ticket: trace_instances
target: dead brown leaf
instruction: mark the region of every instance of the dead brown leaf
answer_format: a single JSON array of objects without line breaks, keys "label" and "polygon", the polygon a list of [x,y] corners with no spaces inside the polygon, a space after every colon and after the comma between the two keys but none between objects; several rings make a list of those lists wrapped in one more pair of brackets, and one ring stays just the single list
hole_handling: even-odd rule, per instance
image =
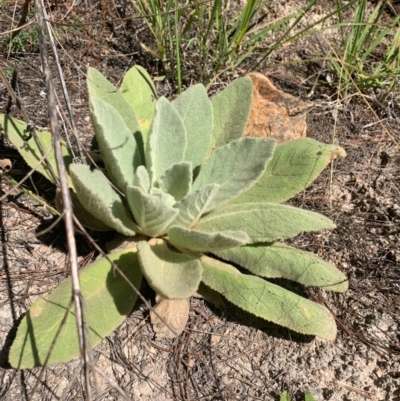
[{"label": "dead brown leaf", "polygon": [[150,312],[150,319],[157,339],[174,338],[181,334],[185,328],[189,317],[189,299],[164,299],[157,294],[156,299],[157,303]]}]

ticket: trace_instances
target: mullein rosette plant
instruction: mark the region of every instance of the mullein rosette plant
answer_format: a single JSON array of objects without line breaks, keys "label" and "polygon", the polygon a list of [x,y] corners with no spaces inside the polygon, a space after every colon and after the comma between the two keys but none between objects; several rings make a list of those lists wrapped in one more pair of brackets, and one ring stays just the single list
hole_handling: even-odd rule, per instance
[{"label": "mullein rosette plant", "polygon": [[[136,66],[127,72],[120,87],[116,88],[97,70],[90,68],[87,77],[91,117],[104,168],[74,163],[68,149],[64,146],[72,197],[83,223],[95,229],[114,230],[131,240],[128,247],[95,261],[80,272],[82,292],[85,298],[92,346],[97,344],[121,324],[132,309],[137,297],[131,286],[138,288],[145,278],[160,300],[184,300],[199,292],[216,294],[252,314],[297,332],[332,340],[337,335],[335,322],[328,309],[267,280],[279,278],[342,293],[347,287],[346,277],[336,267],[313,254],[290,247],[281,242],[302,232],[331,229],[336,227],[331,220],[319,214],[282,204],[308,186],[334,157],[345,154],[342,149],[334,145],[326,145],[308,138],[277,145],[271,138],[243,137],[252,101],[252,80],[247,77],[237,79],[210,101],[203,85],[194,85],[172,101],[156,96],[154,85],[144,69]],[[80,354],[73,311],[68,311],[71,295],[71,281],[65,280],[49,295],[35,302],[22,320],[10,352],[10,364],[17,368],[30,368],[47,363],[65,362]],[[24,123],[3,115],[0,120],[7,136],[25,155],[33,167],[40,158],[31,139],[22,151],[18,145],[24,140]],[[50,133],[39,133],[45,144]],[[109,259],[124,273],[124,277],[110,264]],[[50,355],[49,350],[57,334],[57,339]]]}]

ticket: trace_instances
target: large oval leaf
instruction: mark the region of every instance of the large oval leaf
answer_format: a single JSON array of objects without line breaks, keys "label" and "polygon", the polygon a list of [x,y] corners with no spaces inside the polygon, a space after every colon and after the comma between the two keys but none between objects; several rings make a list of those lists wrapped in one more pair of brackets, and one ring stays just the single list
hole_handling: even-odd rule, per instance
[{"label": "large oval leaf", "polygon": [[178,113],[166,98],[162,97],[157,101],[156,108],[156,112],[149,133],[146,149],[146,165],[150,175],[153,184],[162,176],[166,170],[176,163],[183,162],[187,143],[186,136],[186,131],[182,120]]},{"label": "large oval leaf", "polygon": [[89,104],[91,108],[91,97],[98,97],[116,110],[120,115],[128,128],[134,136],[138,147],[139,148],[142,161],[144,161],[144,147],[142,133],[137,130],[140,125],[134,110],[121,92],[98,71],[96,69],[89,67],[87,75],[87,85],[89,97]]},{"label": "large oval leaf", "polygon": [[174,226],[168,229],[168,236],[169,240],[174,246],[181,247],[197,252],[211,252],[215,250],[228,249],[226,248],[237,247],[247,243],[251,240],[246,233],[242,231],[227,231],[212,233],[201,232],[177,226]]},{"label": "large oval leaf", "polygon": [[219,184],[221,187],[208,206],[206,211],[211,210],[237,196],[248,188],[258,180],[265,170],[267,164],[272,156],[276,142],[272,139],[251,138],[247,137],[232,142],[215,150],[202,167],[192,187],[195,190],[200,189],[210,184]]},{"label": "large oval leaf", "polygon": [[[91,343],[92,347],[96,346],[103,338],[111,333],[121,324],[132,309],[136,301],[137,296],[131,286],[132,285],[139,289],[142,277],[135,248],[108,255],[110,259],[120,268],[127,277],[131,284],[125,281],[105,258],[101,258],[80,271],[80,284],[86,307]],[[14,368],[23,369],[33,368],[44,364],[53,341],[65,315],[72,296],[71,279],[67,278],[47,296],[36,301],[31,307],[19,325],[17,335],[11,348],[9,358],[10,363]],[[55,346],[48,360],[48,364],[66,362],[80,354],[75,315],[73,305],[70,311],[56,341]]]},{"label": "large oval leaf", "polygon": [[139,230],[127,213],[120,197],[116,191],[111,186],[102,173],[96,169],[92,170],[89,166],[80,164],[70,164],[70,174],[78,199],[85,209],[99,220],[103,221],[106,225],[127,236],[133,236]]},{"label": "large oval leaf", "polygon": [[87,87],[89,95],[89,102],[92,97],[98,97],[116,110],[117,110],[123,119],[126,125],[131,130],[132,134],[136,132],[139,124],[133,109],[125,99],[121,92],[98,71],[89,66],[87,76]]},{"label": "large oval leaf", "polygon": [[216,210],[201,218],[193,228],[200,231],[212,232],[241,230],[246,232],[252,240],[253,243],[258,242],[272,242],[279,239],[290,238],[304,231],[316,231],[326,229],[332,229],[336,227],[334,223],[326,217],[317,213],[303,210],[289,206],[270,203],[247,203],[249,204],[231,205]]},{"label": "large oval leaf", "polygon": [[139,259],[143,273],[151,287],[164,298],[171,299],[183,299],[188,298],[196,292],[200,283],[202,274],[202,267],[198,259],[188,255],[171,251],[165,242],[161,241],[157,244],[152,246],[144,240],[137,244]]},{"label": "large oval leaf", "polygon": [[187,146],[184,160],[192,163],[194,169],[203,163],[211,143],[211,132],[213,125],[212,107],[205,88],[202,84],[198,84],[191,87],[178,96],[172,103],[173,107],[177,110],[186,128],[187,140]]},{"label": "large oval leaf", "polygon": [[246,127],[252,103],[253,89],[252,80],[248,77],[244,77],[234,81],[212,99],[213,118],[212,143],[210,150],[211,153],[214,149],[227,144],[234,140],[238,139],[242,137]]},{"label": "large oval leaf", "polygon": [[128,70],[124,76],[119,90],[134,111],[140,125],[144,143],[146,144],[148,132],[150,128],[151,122],[154,116],[156,99],[157,98],[155,86],[151,78],[143,67],[137,65]]},{"label": "large oval leaf", "polygon": [[348,286],[348,281],[345,275],[333,265],[321,259],[312,253],[303,251],[279,243],[268,244],[258,244],[247,246],[237,247],[219,251],[211,251],[216,255],[227,261],[232,262],[245,268],[254,274],[267,278],[282,278],[298,282],[304,285],[311,286],[315,286],[332,291],[343,292],[347,290]]},{"label": "large oval leaf", "polygon": [[222,294],[226,299],[244,310],[264,319],[288,328],[299,333],[318,336],[330,340],[335,340],[337,330],[334,318],[326,308],[316,303],[295,294],[277,285],[268,282],[256,276],[242,274],[232,266],[208,257],[203,257],[201,263],[203,267],[202,282],[213,290]]},{"label": "large oval leaf", "polygon": [[254,202],[266,202],[281,203],[293,197],[310,185],[326,166],[332,160],[338,156],[344,157],[346,154],[344,150],[336,145],[328,145],[320,143],[310,138],[304,138],[277,145],[272,158],[268,164],[264,173],[261,177],[254,185],[231,202],[236,204]]},{"label": "large oval leaf", "polygon": [[192,184],[192,164],[189,162],[182,162],[174,164],[168,169],[165,172],[159,179],[158,182],[159,188],[163,191],[173,196],[176,201],[179,201],[187,195],[190,191]]},{"label": "large oval leaf", "polygon": [[[83,226],[91,229],[97,231],[112,231],[113,229],[105,224],[102,220],[96,218],[83,207],[74,191],[71,189],[69,190],[73,208],[73,212],[75,216],[80,222]],[[58,211],[63,212],[63,206],[61,190],[57,187],[55,199],[55,204]]]},{"label": "large oval leaf", "polygon": [[[92,118],[101,155],[106,167],[107,171],[113,182],[121,192],[125,191],[126,186],[133,183],[135,169],[141,164],[141,160],[138,146],[131,130],[128,128],[120,114],[115,109],[100,98],[92,96],[90,101],[92,112]],[[135,132],[140,134],[140,128],[138,124]]]},{"label": "large oval leaf", "polygon": [[[39,161],[43,158],[35,141],[32,137],[27,141],[29,135],[26,123],[5,114],[0,114],[0,127],[3,128],[5,137],[10,141],[29,166],[29,167],[34,168],[45,177],[55,184],[55,183],[44,162],[43,162],[38,166]],[[54,152],[52,148],[52,136],[50,132],[46,131],[37,131],[36,133],[45,153],[51,149],[47,156],[47,160],[52,167],[55,174],[58,174],[57,166]],[[73,157],[72,153],[63,140],[61,146],[64,162],[67,168],[72,163]],[[72,188],[72,183],[68,174],[67,177],[68,183]]]}]

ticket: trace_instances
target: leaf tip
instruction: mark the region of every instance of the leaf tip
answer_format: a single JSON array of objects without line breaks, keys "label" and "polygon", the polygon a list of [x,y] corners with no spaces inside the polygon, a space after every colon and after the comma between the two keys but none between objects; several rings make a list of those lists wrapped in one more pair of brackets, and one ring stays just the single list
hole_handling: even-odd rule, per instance
[{"label": "leaf tip", "polygon": [[343,148],[339,147],[335,147],[337,148],[332,149],[330,153],[329,154],[329,161],[332,161],[338,157],[339,157],[343,158],[347,156],[346,152]]}]

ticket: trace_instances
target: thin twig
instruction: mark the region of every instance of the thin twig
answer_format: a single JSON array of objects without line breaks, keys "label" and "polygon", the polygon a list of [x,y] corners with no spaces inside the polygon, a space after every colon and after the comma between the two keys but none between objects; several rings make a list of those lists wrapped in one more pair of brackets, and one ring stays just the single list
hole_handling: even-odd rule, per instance
[{"label": "thin twig", "polygon": [[76,140],[79,156],[82,163],[86,164],[86,158],[84,154],[82,146],[78,136],[76,126],[68,93],[64,78],[63,72],[60,64],[58,54],[55,46],[54,39],[52,32],[52,29],[48,20],[46,19],[45,21],[49,40],[51,49],[54,57],[57,68],[58,75],[61,83],[64,99],[66,104],[71,125],[73,134]]},{"label": "thin twig", "polygon": [[1,32],[0,31],[0,36],[3,36],[8,34],[17,32],[23,29],[28,27],[34,23],[35,22],[34,18],[27,23],[23,25],[16,27],[16,28]]},{"label": "thin twig", "polygon": [[48,101],[48,106],[54,151],[59,175],[60,186],[64,211],[64,217],[69,255],[74,302],[80,350],[83,363],[87,400],[92,400],[89,369],[92,365],[93,359],[89,342],[87,321],[84,306],[84,300],[81,292],[78,273],[77,253],[74,235],[73,212],[71,200],[66,177],[66,171],[61,148],[55,98],[51,72],[49,67],[47,49],[45,39],[44,8],[42,0],[35,0],[36,16],[40,50],[43,70],[46,85]]},{"label": "thin twig", "polygon": [[94,368],[96,372],[102,376],[104,380],[106,380],[113,388],[117,390],[126,401],[133,401],[119,385],[113,380],[109,377],[100,369],[96,366]]}]

